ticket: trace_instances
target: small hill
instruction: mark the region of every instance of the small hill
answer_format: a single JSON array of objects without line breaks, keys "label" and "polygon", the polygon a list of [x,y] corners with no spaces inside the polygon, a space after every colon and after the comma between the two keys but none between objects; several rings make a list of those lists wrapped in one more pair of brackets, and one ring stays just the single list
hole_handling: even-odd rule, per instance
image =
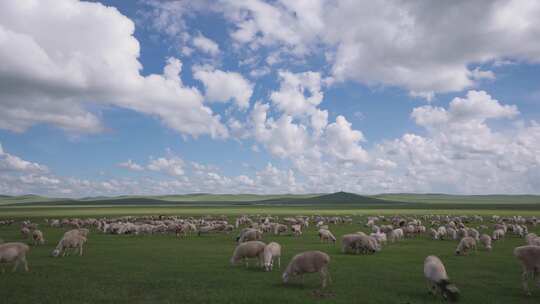
[{"label": "small hill", "polygon": [[289,198],[279,199],[275,199],[262,201],[259,203],[268,204],[288,204],[295,205],[293,204],[312,205],[321,205],[344,204],[378,205],[382,204],[386,205],[400,202],[388,200],[384,200],[367,196],[360,195],[352,193],[340,191],[335,193],[327,194],[306,198],[299,198],[293,199]]}]

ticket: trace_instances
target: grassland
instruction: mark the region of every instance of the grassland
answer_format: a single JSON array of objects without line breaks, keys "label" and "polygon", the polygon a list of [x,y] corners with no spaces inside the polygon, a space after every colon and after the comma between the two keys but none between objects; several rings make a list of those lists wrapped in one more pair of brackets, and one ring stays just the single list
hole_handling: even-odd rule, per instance
[{"label": "grassland", "polygon": [[[372,257],[341,254],[339,240],[336,245],[319,243],[315,228],[308,229],[302,237],[264,235],[264,242],[276,241],[283,245],[282,270],[294,254],[307,250],[321,250],[330,254],[332,261],[330,266],[333,283],[327,291],[327,297],[320,298],[312,292],[318,288],[318,275],[308,276],[305,284],[282,285],[279,270],[267,273],[255,268],[231,267],[228,261],[235,246],[233,234],[215,234],[178,239],[171,235],[108,235],[92,232],[83,257],[52,258],[50,254],[64,230],[42,226],[47,241],[46,245],[32,248],[29,260],[31,271],[0,274],[0,303],[315,303],[439,303],[443,301],[428,295],[422,272],[423,259],[428,255],[436,254],[445,262],[450,276],[462,291],[462,303],[538,303],[540,299],[540,288],[529,298],[523,295],[520,285],[521,270],[517,261],[512,255],[512,249],[524,243],[523,239],[511,236],[503,241],[495,243],[493,252],[480,251],[468,257],[454,256],[456,241],[434,241],[424,236],[389,245]],[[340,202],[308,204],[264,204],[265,200],[247,204],[220,204],[216,205],[196,203],[173,205],[134,205],[124,204],[88,205],[83,203],[72,205],[55,205],[53,200],[0,206],[0,219],[11,218],[16,220],[29,219],[42,224],[44,218],[121,216],[126,215],[177,215],[184,216],[225,215],[232,219],[239,214],[306,215],[353,215],[355,224],[329,226],[336,236],[367,229],[358,223],[368,215],[421,215],[425,214],[482,215],[487,217],[494,214],[507,215],[540,216],[539,204],[510,199],[500,204],[473,203],[469,201],[407,202],[407,198],[393,196],[390,203],[362,203]],[[18,225],[0,227],[0,238],[6,241],[21,241]],[[306,199],[317,202],[317,196],[284,199]],[[540,234],[540,227],[530,230]],[[283,198],[273,197],[270,201]]]}]

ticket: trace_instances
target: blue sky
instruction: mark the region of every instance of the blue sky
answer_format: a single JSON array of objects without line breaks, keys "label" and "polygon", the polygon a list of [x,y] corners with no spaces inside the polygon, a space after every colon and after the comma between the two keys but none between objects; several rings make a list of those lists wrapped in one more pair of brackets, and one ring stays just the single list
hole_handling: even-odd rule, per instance
[{"label": "blue sky", "polygon": [[540,193],[540,125],[540,84],[539,3],[535,1],[418,2],[384,1],[160,1],[148,0],[130,1],[5,1],[0,6],[0,90],[0,192],[6,194],[32,193],[59,196],[190,193],[195,192],[230,193],[293,193],[347,191],[369,194],[387,192],[437,192],[471,194],[498,193]]}]

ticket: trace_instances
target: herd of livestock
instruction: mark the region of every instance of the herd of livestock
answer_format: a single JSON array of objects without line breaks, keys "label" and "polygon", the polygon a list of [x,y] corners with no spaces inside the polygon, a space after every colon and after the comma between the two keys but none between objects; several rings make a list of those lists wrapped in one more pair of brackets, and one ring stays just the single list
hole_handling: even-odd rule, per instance
[{"label": "herd of livestock", "polygon": [[[264,234],[301,236],[306,229],[315,227],[321,242],[336,243],[336,236],[329,230],[330,225],[341,224],[353,225],[353,218],[349,216],[299,216],[280,218],[276,216],[244,215],[236,218],[233,225],[226,216],[211,216],[182,218],[177,216],[156,216],[107,218],[65,219],[46,219],[44,224],[50,227],[67,229],[52,253],[53,257],[64,256],[75,250],[81,256],[91,228],[101,233],[122,235],[127,234],[173,234],[180,238],[195,234],[199,236],[211,233],[231,233],[239,231],[235,238],[237,243],[230,261],[232,265],[243,263],[248,267],[249,259],[255,259],[258,266],[270,272],[276,263],[281,267],[281,246],[276,241],[265,244],[262,240]],[[515,248],[513,253],[523,266],[522,283],[525,293],[529,294],[528,281],[537,277],[540,270],[540,237],[528,231],[529,227],[537,226],[538,220],[534,217],[507,217],[493,216],[489,218],[478,216],[455,216],[426,215],[422,216],[369,216],[360,223],[372,232],[367,233],[360,231],[341,236],[341,252],[351,254],[375,254],[389,243],[399,242],[405,239],[425,235],[435,240],[451,239],[457,242],[455,255],[466,255],[482,246],[484,250],[491,251],[495,241],[503,239],[510,234],[523,238],[526,245]],[[310,273],[320,273],[322,289],[326,287],[331,280],[329,272],[330,256],[323,251],[307,251],[294,255],[282,275],[283,282],[287,283],[291,278]],[[431,293],[453,301],[458,299],[459,289],[450,282],[443,262],[437,256],[427,256],[424,262],[424,274]],[[28,243],[18,242],[3,243],[0,238],[0,266],[10,263],[14,263],[13,272],[21,265],[28,271],[26,256],[30,249]],[[22,238],[31,239],[31,245],[38,246],[45,243],[44,235],[36,223],[29,221],[0,220],[0,226],[7,225],[20,224]]]}]

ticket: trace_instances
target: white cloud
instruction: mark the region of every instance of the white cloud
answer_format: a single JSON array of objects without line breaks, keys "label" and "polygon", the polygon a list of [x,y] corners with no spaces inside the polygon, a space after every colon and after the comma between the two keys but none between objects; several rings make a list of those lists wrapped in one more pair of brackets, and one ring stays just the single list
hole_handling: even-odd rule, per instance
[{"label": "white cloud", "polygon": [[51,124],[72,132],[96,133],[104,129],[98,115],[87,109],[96,105],[108,105],[131,109],[143,113],[158,116],[169,127],[182,133],[195,136],[206,134],[216,137],[227,137],[227,131],[220,121],[220,117],[213,114],[210,108],[203,105],[203,98],[197,89],[184,86],[179,76],[181,65],[179,60],[172,58],[168,60],[162,75],[141,76],[140,71],[142,67],[138,60],[140,48],[134,36],[134,25],[132,21],[118,12],[115,8],[93,3],[65,0],[29,1],[4,2],[0,3],[0,60],[3,64],[0,70],[0,128],[21,132],[36,124],[44,123]]},{"label": "white cloud", "polygon": [[216,43],[212,40],[199,33],[196,37],[193,38],[193,45],[197,48],[203,52],[211,55],[214,56],[218,55],[220,51],[219,48],[218,44]]},{"label": "white cloud", "polygon": [[180,176],[184,175],[184,161],[180,157],[174,156],[169,157],[171,158],[162,157],[150,160],[149,164],[147,165],[147,169],[153,171],[163,172],[172,176]]},{"label": "white cloud", "polygon": [[206,88],[205,95],[208,102],[226,102],[233,100],[239,108],[244,109],[249,107],[249,101],[253,92],[253,85],[240,74],[236,72],[230,72],[217,70],[209,66],[195,66],[193,69],[194,78],[202,82]]},{"label": "white cloud", "polygon": [[352,125],[346,119],[346,118],[341,115],[337,117],[335,122],[328,125],[326,129],[326,142],[327,148],[330,154],[340,160],[345,161],[365,162],[368,158],[367,152],[360,146],[360,142],[366,141],[362,132],[351,128]]},{"label": "white cloud", "polygon": [[29,173],[43,173],[48,172],[48,168],[46,166],[33,162],[28,161],[23,159],[19,157],[8,153],[3,150],[1,143],[0,144],[0,172],[4,172]]},{"label": "white cloud", "polygon": [[141,171],[145,169],[140,165],[134,162],[130,159],[128,161],[119,163],[118,166],[133,171]]}]

